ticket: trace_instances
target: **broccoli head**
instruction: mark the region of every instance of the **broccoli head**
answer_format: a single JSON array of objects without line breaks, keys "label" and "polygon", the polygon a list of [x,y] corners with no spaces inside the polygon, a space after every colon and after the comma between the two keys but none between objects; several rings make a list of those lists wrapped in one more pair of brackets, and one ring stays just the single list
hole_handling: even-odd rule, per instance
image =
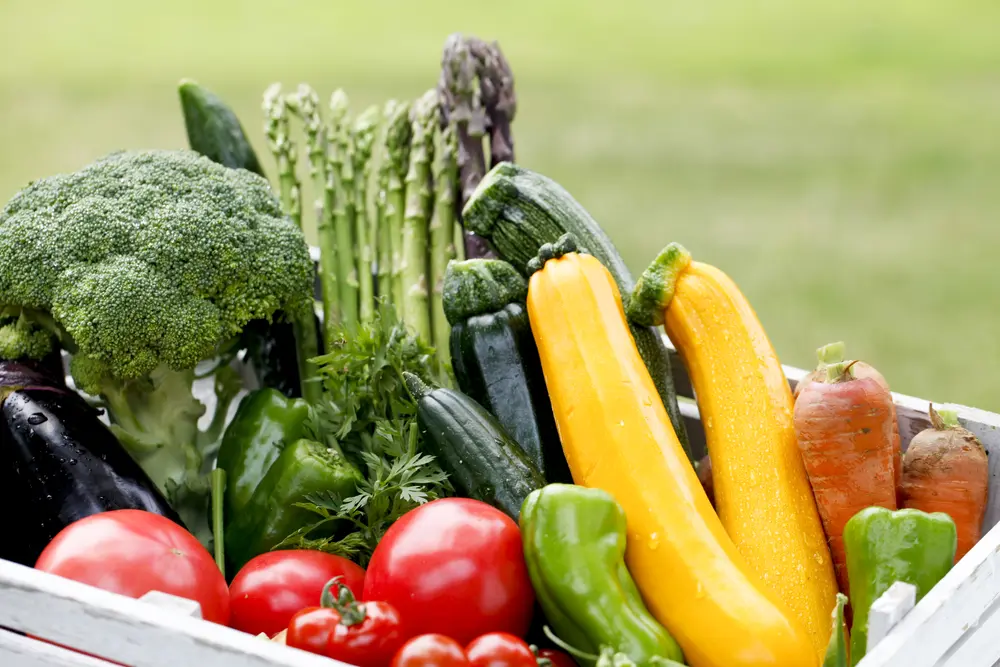
[{"label": "broccoli head", "polygon": [[197,420],[205,411],[190,392],[196,364],[231,351],[244,326],[252,320],[269,319],[275,312],[302,313],[312,308],[313,267],[303,233],[284,215],[266,179],[247,170],[226,168],[192,151],[116,152],[74,173],[40,179],[19,192],[0,213],[0,355],[42,356],[53,339],[72,354],[71,372],[82,391],[103,398],[122,441],[168,494],[182,487],[201,486],[202,452],[193,450],[211,439],[197,431]]},{"label": "broccoli head", "polygon": [[75,347],[74,352],[102,361],[118,379],[142,378],[162,363],[174,370],[184,370],[213,355],[221,344],[237,336],[251,319],[268,319],[274,311],[307,307],[311,293],[313,268],[303,234],[283,215],[266,179],[247,171],[227,169],[192,151],[117,152],[74,173],[37,180],[15,196],[0,213],[0,297],[1,305],[48,312]]}]

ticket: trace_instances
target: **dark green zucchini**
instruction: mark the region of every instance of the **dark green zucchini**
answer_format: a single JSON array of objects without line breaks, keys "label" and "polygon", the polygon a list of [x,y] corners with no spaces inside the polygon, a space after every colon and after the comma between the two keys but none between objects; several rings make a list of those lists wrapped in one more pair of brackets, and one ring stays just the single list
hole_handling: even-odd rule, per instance
[{"label": "dark green zucchini", "polygon": [[[526,272],[528,263],[544,243],[555,243],[563,234],[571,233],[587,251],[602,262],[615,279],[623,302],[631,295],[635,281],[613,243],[587,211],[561,186],[550,178],[511,163],[500,163],[490,170],[469,199],[463,211],[463,220],[466,227],[490,241],[502,259],[509,261],[521,272]],[[638,350],[652,378],[681,443],[690,454],[686,429],[677,404],[668,352],[659,331],[630,321],[629,325]]]},{"label": "dark green zucchini", "polygon": [[460,390],[488,410],[528,456],[548,482],[573,483],[557,431],[524,301],[527,291],[527,282],[508,262],[490,259],[472,259],[448,264],[443,283],[445,314],[451,326],[450,345],[452,368]]},{"label": "dark green zucchini", "polygon": [[533,491],[545,485],[544,478],[527,456],[489,412],[468,396],[448,388],[430,388],[415,375],[404,371],[404,379],[408,389],[418,402],[418,419],[428,450],[435,454],[456,490],[464,496],[483,501],[500,509],[517,522],[523,500]]}]

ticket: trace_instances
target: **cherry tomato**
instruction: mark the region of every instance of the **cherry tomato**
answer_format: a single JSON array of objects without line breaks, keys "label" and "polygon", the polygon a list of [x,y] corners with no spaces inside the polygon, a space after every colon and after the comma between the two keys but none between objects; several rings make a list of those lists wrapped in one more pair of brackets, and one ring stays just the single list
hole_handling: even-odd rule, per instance
[{"label": "cherry tomato", "polygon": [[289,623],[284,642],[289,646],[325,656],[333,631],[340,619],[340,615],[335,609],[319,607],[310,607],[295,613]]},{"label": "cherry tomato", "polygon": [[390,527],[373,553],[366,576],[364,599],[387,601],[398,609],[407,625],[408,636],[438,633],[452,638],[464,645],[482,634],[497,631],[524,636],[532,615],[534,596],[524,559],[520,533],[516,523],[500,511],[480,501],[462,498],[446,498],[433,501],[412,510]]},{"label": "cherry tomato", "polygon": [[409,640],[396,654],[391,663],[391,667],[471,667],[462,646],[458,642],[446,636],[439,634],[424,634]]},{"label": "cherry tomato", "polygon": [[466,647],[465,652],[472,667],[538,667],[536,657],[527,643],[517,637],[506,633],[496,632],[483,635],[475,639]]},{"label": "cherry tomato", "polygon": [[366,601],[357,606],[363,610],[364,618],[359,622],[348,626],[350,612],[343,613],[339,622],[330,636],[326,656],[359,667],[387,667],[406,639],[403,633],[403,624],[399,612],[389,603],[378,601]]},{"label": "cherry tomato", "polygon": [[225,580],[209,553],[194,536],[167,518],[146,511],[126,509],[109,511],[87,517],[71,524],[62,530],[43,551],[36,564],[37,569],[137,599],[154,590],[200,602],[203,619],[222,624],[228,624],[230,613],[229,595]]},{"label": "cherry tomato", "polygon": [[538,652],[538,658],[542,659],[546,659],[550,661],[553,667],[578,667],[576,661],[569,655],[565,652],[553,649],[540,649]]},{"label": "cherry tomato", "polygon": [[353,592],[337,576],[325,585],[321,594],[321,607],[310,607],[295,614],[289,624],[286,640],[288,645],[332,658],[361,667],[387,667],[395,654],[407,638],[402,633],[402,622],[398,611],[390,604],[378,601],[356,602]]},{"label": "cherry tomato", "polygon": [[286,628],[295,613],[305,608],[318,606],[324,586],[334,577],[341,577],[341,582],[349,588],[354,595],[360,596],[363,591],[365,572],[361,567],[342,557],[311,550],[288,550],[264,553],[250,560],[235,576],[229,588],[231,605],[231,627],[255,635],[262,632],[271,636]]}]

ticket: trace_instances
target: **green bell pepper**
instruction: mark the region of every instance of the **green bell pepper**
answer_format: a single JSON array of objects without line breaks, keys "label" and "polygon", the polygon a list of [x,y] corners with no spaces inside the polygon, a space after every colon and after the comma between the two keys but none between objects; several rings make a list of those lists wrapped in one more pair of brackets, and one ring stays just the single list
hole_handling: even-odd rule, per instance
[{"label": "green bell pepper", "polygon": [[926,513],[914,509],[890,510],[880,507],[869,507],[856,514],[845,524],[844,535],[853,621],[851,632],[851,664],[856,665],[864,656],[867,650],[868,620],[871,605],[897,580],[914,585],[917,589],[916,600],[920,600],[944,577],[953,565],[957,542],[956,526],[951,518],[943,513]]},{"label": "green bell pepper", "polygon": [[305,436],[305,425],[309,412],[309,405],[304,399],[289,399],[275,389],[267,388],[252,392],[243,399],[222,438],[216,466],[226,471],[226,486],[224,500],[224,517],[226,525],[234,520],[247,504],[258,485],[280,454],[283,447]]},{"label": "green bell pepper", "polygon": [[353,495],[361,478],[360,472],[345,458],[339,449],[306,439],[299,439],[282,450],[254,491],[250,499],[225,529],[226,556],[234,573],[255,556],[270,550],[291,534],[315,521],[316,515],[303,508],[296,507],[295,503],[306,502],[309,495],[330,494],[343,498]]},{"label": "green bell pepper", "polygon": [[626,517],[619,503],[603,490],[565,484],[550,484],[529,494],[522,505],[520,522],[525,558],[536,595],[549,622],[561,639],[585,653],[597,656],[603,647],[611,647],[614,654],[622,654],[638,665],[645,666],[666,659],[683,662],[682,650],[665,628],[650,615],[624,562],[626,543]]}]

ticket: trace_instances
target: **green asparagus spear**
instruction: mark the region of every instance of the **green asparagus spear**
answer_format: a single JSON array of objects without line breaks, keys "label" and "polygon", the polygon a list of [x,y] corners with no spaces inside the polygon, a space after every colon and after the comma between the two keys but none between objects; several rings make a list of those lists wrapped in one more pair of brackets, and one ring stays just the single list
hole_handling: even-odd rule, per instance
[{"label": "green asparagus spear", "polygon": [[330,192],[337,249],[337,274],[341,319],[343,325],[349,333],[355,332],[358,318],[358,278],[354,240],[353,162],[350,123],[348,116],[348,99],[343,90],[337,90],[331,95],[327,138],[329,147]]},{"label": "green asparagus spear", "polygon": [[380,112],[377,106],[371,106],[358,116],[353,129],[354,149],[355,236],[357,244],[359,295],[359,321],[363,324],[371,322],[374,316],[375,308],[373,278],[373,261],[376,255],[375,245],[378,237],[377,219],[370,214],[368,204],[368,185],[371,175],[371,158],[377,134]]},{"label": "green asparagus spear", "polygon": [[388,176],[386,194],[386,214],[389,230],[389,241],[391,256],[391,300],[398,316],[402,319],[403,293],[402,266],[402,231],[405,203],[404,180],[408,166],[412,128],[409,120],[410,104],[404,101],[394,107],[392,116],[387,118],[386,147],[386,156],[388,163]]},{"label": "green asparagus spear", "polygon": [[335,338],[340,325],[339,293],[337,282],[337,246],[332,217],[332,211],[327,205],[327,138],[319,107],[319,97],[313,88],[303,83],[299,87],[296,95],[288,100],[288,108],[302,119],[309,153],[310,175],[314,183],[315,195],[314,204],[318,242],[320,253],[320,281],[323,295],[324,335],[325,348],[329,349]]},{"label": "green asparagus spear", "polygon": [[390,100],[384,105],[383,116],[385,120],[382,126],[374,159],[378,162],[375,187],[375,212],[378,227],[377,250],[377,296],[387,303],[391,302],[391,239],[387,215],[387,195],[390,166],[386,144],[391,122],[394,117],[397,100]]},{"label": "green asparagus spear", "polygon": [[431,318],[434,346],[442,366],[448,364],[450,357],[449,351],[450,327],[443,310],[443,280],[448,261],[455,258],[455,223],[454,206],[457,188],[457,141],[453,126],[448,126],[435,132],[436,145],[433,166],[433,180],[435,191],[434,208],[429,226],[430,238],[430,271],[432,287]]},{"label": "green asparagus spear", "polygon": [[[295,170],[296,162],[296,148],[290,137],[288,108],[279,83],[274,83],[265,91],[263,105],[265,116],[265,130],[269,147],[275,158],[278,168],[280,197],[284,211],[301,229],[301,192]],[[315,324],[315,314],[310,307],[301,312],[290,314],[297,344],[297,359],[303,398],[313,404],[321,398],[321,388],[316,375],[316,367],[308,361],[318,355],[318,343]]]},{"label": "green asparagus spear", "polygon": [[428,343],[432,340],[430,321],[428,271],[428,223],[433,201],[431,174],[434,128],[438,120],[439,107],[437,90],[430,90],[417,100],[411,112],[411,125],[413,130],[408,171],[406,177],[406,200],[403,227],[402,260],[402,273],[404,294],[402,311],[404,322]]}]

